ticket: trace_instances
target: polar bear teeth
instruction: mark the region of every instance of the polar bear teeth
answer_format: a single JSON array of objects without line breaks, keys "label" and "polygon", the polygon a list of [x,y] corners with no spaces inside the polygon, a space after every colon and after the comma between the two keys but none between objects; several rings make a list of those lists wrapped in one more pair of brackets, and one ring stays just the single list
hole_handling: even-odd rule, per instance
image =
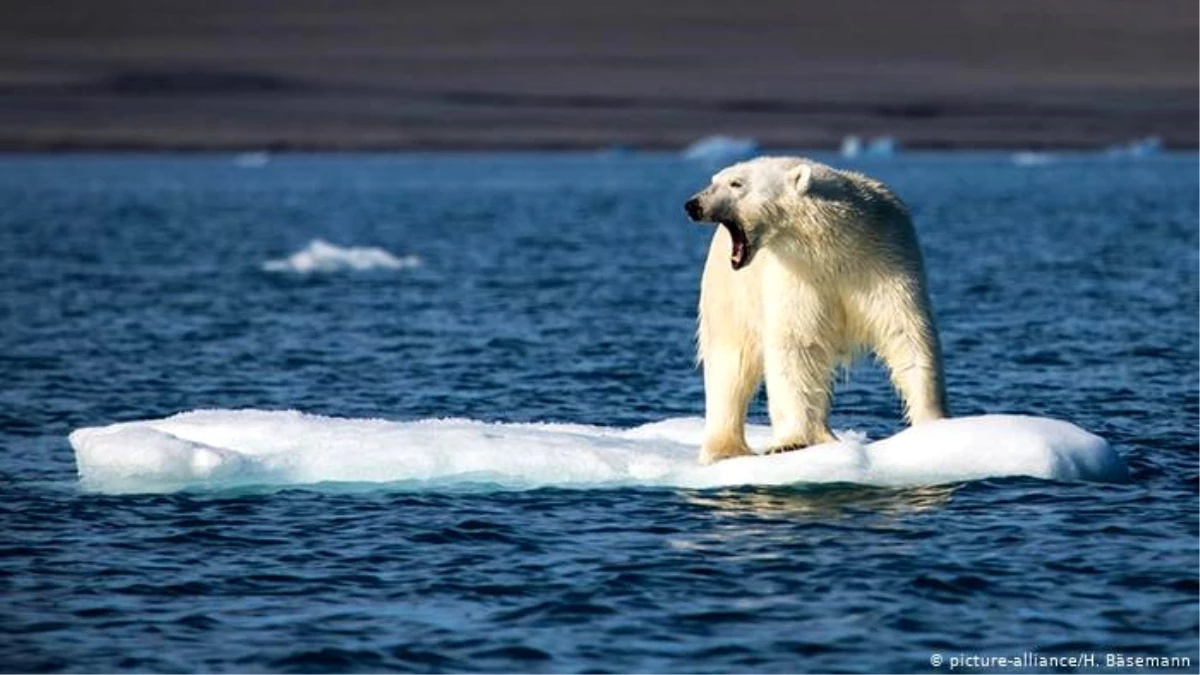
[{"label": "polar bear teeth", "polygon": [[748,250],[748,239],[743,229],[735,223],[727,222],[719,223],[729,231],[732,243],[730,259],[733,270],[737,270],[744,266],[748,260],[747,252]]}]

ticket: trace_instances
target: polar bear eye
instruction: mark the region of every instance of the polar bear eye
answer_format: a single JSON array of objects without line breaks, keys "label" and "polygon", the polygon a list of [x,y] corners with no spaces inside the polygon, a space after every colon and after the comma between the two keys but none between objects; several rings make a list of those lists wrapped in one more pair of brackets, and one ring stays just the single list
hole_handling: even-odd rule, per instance
[{"label": "polar bear eye", "polygon": [[730,182],[730,187],[735,189],[739,189],[744,186],[743,182],[736,179]]}]

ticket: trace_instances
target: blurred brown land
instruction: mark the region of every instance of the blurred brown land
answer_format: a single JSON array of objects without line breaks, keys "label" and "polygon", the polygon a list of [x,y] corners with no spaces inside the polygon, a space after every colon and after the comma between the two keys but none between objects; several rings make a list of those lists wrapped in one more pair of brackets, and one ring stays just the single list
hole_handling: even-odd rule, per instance
[{"label": "blurred brown land", "polygon": [[1196,148],[1198,123],[1197,0],[695,0],[688,2],[621,0],[387,2],[363,0],[0,0],[0,149],[509,149],[635,147],[670,148],[712,133],[754,136],[770,147],[834,147],[844,135],[893,135],[906,145],[924,147],[1095,147],[1157,134],[1171,147]]}]

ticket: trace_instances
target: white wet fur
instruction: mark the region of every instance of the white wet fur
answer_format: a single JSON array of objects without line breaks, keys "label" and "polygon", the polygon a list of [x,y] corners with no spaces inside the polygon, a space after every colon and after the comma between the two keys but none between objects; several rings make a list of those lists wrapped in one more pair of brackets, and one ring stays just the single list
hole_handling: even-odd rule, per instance
[{"label": "white wet fur", "polygon": [[[861,434],[841,432],[837,441],[782,455],[736,458],[701,467],[694,456],[704,432],[701,418],[670,419],[630,429],[566,424],[501,424],[454,418],[408,422],[324,417],[291,411],[201,410],[159,419],[80,429],[70,434],[84,490],[119,493],[327,483],[386,483],[408,488],[605,488],[625,486],[708,488],[725,486],[839,483],[903,487],[950,483],[1018,475],[1068,481],[1122,482],[1129,477],[1123,460],[1104,440],[1069,423],[1045,418],[1001,415],[956,418],[922,424],[878,442],[868,442]],[[767,426],[748,426],[749,442],[763,448],[771,436]]]}]

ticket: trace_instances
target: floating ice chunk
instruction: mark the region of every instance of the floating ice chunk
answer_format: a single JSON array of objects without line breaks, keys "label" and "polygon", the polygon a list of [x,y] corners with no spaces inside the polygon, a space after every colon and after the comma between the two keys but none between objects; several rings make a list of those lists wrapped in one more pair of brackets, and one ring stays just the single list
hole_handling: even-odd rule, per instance
[{"label": "floating ice chunk", "polygon": [[900,144],[894,137],[888,136],[875,137],[866,141],[855,135],[849,135],[844,137],[840,147],[840,153],[843,158],[851,159],[863,157],[872,158],[892,157],[900,152]]},{"label": "floating ice chunk", "polygon": [[1045,165],[1057,160],[1056,156],[1050,153],[1030,151],[1015,152],[1011,156],[1011,160],[1014,165],[1026,167]]},{"label": "floating ice chunk", "polygon": [[1144,137],[1146,138],[1135,139],[1127,143],[1110,147],[1105,150],[1105,154],[1110,157],[1121,158],[1141,158],[1153,156],[1160,154],[1163,146],[1162,139],[1156,136]]},{"label": "floating ice chunk", "polygon": [[287,272],[303,274],[318,272],[334,272],[346,270],[355,270],[360,271],[381,269],[392,270],[414,268],[420,265],[420,259],[414,255],[397,257],[382,248],[374,247],[340,247],[319,239],[310,242],[308,246],[284,259],[272,260],[263,263],[262,270],[272,272]]},{"label": "floating ice chunk", "polygon": [[264,151],[243,152],[234,157],[233,162],[237,166],[247,168],[259,168],[267,165],[270,160],[270,154]]},{"label": "floating ice chunk", "polygon": [[900,145],[894,137],[888,136],[881,136],[873,139],[867,143],[863,150],[864,155],[870,157],[892,157],[899,153],[900,149]]},{"label": "floating ice chunk", "polygon": [[857,135],[849,135],[843,138],[840,149],[841,156],[845,158],[854,158],[859,156],[862,151],[862,141]]},{"label": "floating ice chunk", "polygon": [[[631,429],[564,424],[500,424],[461,419],[445,419],[408,422],[321,417],[292,411],[203,410],[157,419],[75,430],[70,437],[84,489],[105,492],[159,492],[186,489],[217,489],[250,485],[280,486],[335,482],[392,484],[394,488],[438,488],[472,486],[477,489],[556,487],[585,489],[627,486],[690,488],[844,482],[880,486],[922,486],[1009,476],[1027,476],[1053,480],[1120,482],[1128,479],[1126,465],[1104,440],[1066,422],[1042,418],[999,415],[957,418],[924,424],[870,444],[861,433],[839,433],[839,441],[781,455],[741,457],[702,467],[695,462],[704,424],[700,418],[669,419]],[[768,427],[750,426],[747,439],[758,448],[769,442]]]},{"label": "floating ice chunk", "polygon": [[759,144],[753,138],[741,138],[719,135],[715,135],[702,138],[694,142],[685,148],[683,152],[683,158],[713,163],[728,163],[748,159],[759,152]]}]

